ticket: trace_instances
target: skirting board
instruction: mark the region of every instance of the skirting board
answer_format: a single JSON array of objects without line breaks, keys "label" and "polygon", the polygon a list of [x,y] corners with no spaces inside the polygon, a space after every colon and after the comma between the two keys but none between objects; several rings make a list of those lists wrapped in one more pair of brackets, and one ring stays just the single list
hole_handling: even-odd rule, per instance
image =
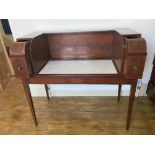
[{"label": "skirting board", "polygon": [[[118,92],[118,85],[82,85],[81,84],[77,85],[76,84],[70,85],[61,85],[57,84],[59,85],[48,85],[49,87],[49,92],[51,96],[117,96]],[[41,84],[37,85],[30,85],[31,91],[32,96],[37,97],[45,97],[46,95],[45,89],[44,85],[40,85]],[[122,87],[122,91],[121,95],[124,96],[128,96],[130,91],[130,86],[128,85],[123,85]],[[140,90],[139,95],[140,96],[146,96],[146,94],[147,84],[143,84]]]}]

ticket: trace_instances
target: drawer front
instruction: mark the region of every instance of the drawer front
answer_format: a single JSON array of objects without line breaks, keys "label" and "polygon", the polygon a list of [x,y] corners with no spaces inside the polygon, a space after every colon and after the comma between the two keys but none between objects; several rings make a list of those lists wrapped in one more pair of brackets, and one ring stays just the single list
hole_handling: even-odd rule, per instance
[{"label": "drawer front", "polygon": [[142,78],[144,68],[146,57],[145,55],[139,56],[141,55],[136,55],[138,56],[128,56],[126,61],[125,68],[125,73],[128,79],[138,79]]},{"label": "drawer front", "polygon": [[127,41],[128,53],[131,54],[135,54],[146,53],[146,43],[145,39],[141,38],[131,38],[133,39],[128,39]]},{"label": "drawer front", "polygon": [[28,78],[29,78],[29,75],[26,62],[24,57],[16,57],[18,58],[14,57],[11,57],[11,61],[13,66],[16,77],[20,77],[23,78],[21,77]]}]

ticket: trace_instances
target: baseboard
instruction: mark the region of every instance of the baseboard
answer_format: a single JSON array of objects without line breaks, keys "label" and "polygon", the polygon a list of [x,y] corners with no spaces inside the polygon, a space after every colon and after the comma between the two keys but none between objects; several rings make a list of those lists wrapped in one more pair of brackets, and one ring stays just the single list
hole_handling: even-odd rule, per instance
[{"label": "baseboard", "polygon": [[[61,85],[57,84],[59,85],[49,85],[49,92],[51,96],[117,96],[118,92],[118,85],[83,85],[79,84],[81,85],[72,84],[74,85]],[[32,96],[46,96],[44,85],[40,85],[34,86],[32,85],[30,86],[31,90]],[[130,86],[128,85],[123,85],[121,95],[124,96],[128,96],[130,91]],[[147,84],[143,84],[139,93],[139,96],[146,96],[146,94]]]}]

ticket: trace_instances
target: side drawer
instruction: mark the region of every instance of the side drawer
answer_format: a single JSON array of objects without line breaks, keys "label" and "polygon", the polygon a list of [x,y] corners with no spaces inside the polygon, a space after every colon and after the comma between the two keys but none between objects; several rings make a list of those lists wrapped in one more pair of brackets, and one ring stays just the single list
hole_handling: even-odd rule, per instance
[{"label": "side drawer", "polygon": [[146,57],[146,55],[138,55],[136,56],[128,56],[126,60],[125,65],[124,71],[126,76],[127,76],[128,79],[135,79],[142,78],[144,68]]},{"label": "side drawer", "polygon": [[127,39],[126,37],[127,47],[128,54],[141,54],[142,52],[142,54],[146,53],[146,43],[145,39],[141,38],[129,38]]},{"label": "side drawer", "polygon": [[20,77],[29,78],[29,74],[27,66],[25,59],[25,57],[11,57],[11,61],[13,66],[16,77]]}]

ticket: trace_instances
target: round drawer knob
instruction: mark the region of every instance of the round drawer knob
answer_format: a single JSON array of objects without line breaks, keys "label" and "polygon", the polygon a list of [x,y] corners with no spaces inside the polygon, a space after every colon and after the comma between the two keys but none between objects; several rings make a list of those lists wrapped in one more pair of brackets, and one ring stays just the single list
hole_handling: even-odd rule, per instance
[{"label": "round drawer knob", "polygon": [[138,70],[138,68],[135,64],[135,66],[133,66],[133,70],[136,71]]},{"label": "round drawer knob", "polygon": [[17,66],[17,70],[19,71],[23,69],[22,68],[21,66]]}]

